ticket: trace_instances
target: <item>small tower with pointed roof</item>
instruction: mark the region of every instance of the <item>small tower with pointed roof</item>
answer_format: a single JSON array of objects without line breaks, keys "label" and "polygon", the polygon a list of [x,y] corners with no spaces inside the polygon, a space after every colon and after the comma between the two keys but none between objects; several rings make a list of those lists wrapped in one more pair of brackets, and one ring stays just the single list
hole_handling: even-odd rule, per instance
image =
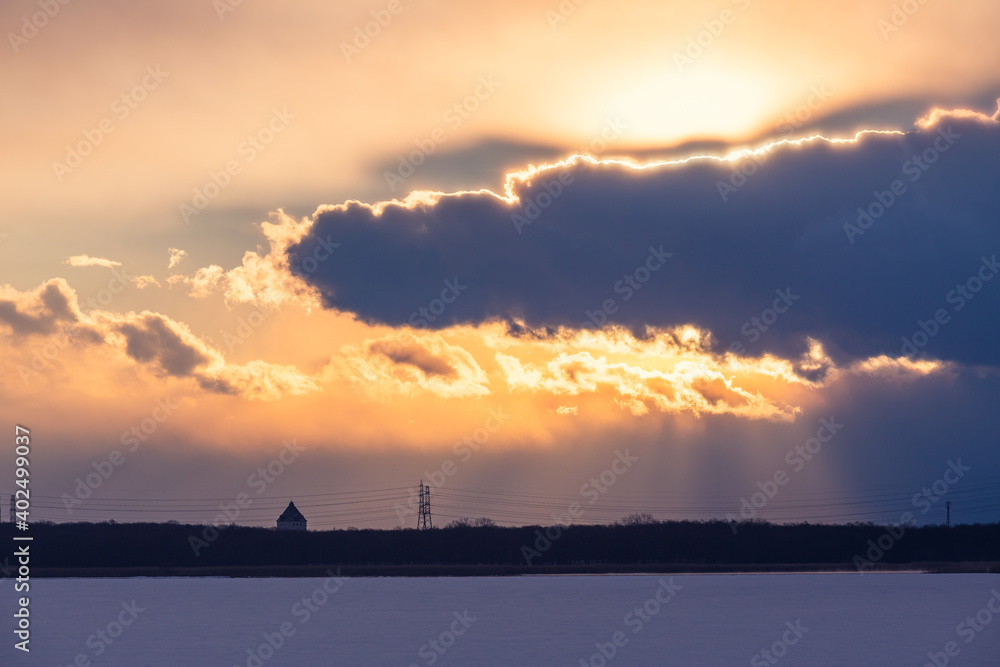
[{"label": "small tower with pointed roof", "polygon": [[290,502],[288,506],[277,520],[277,530],[288,530],[307,531],[307,521],[300,511],[295,507],[294,502]]}]

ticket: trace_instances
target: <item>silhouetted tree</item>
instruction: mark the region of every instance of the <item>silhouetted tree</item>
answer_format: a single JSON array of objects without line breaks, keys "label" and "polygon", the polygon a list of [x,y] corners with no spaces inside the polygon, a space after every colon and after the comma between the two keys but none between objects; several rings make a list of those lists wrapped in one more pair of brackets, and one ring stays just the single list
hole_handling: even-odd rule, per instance
[{"label": "silhouetted tree", "polygon": [[629,526],[634,526],[655,524],[659,522],[653,515],[647,512],[643,512],[641,513],[633,513],[626,516],[616,522],[616,525]]},{"label": "silhouetted tree", "polygon": [[[1000,524],[941,526],[886,526],[856,523],[847,525],[771,524],[760,520],[729,523],[721,520],[650,522],[647,515],[606,525],[569,525],[555,531],[539,526],[500,527],[488,518],[456,520],[446,526],[449,530],[417,530],[410,528],[386,530],[358,529],[296,532],[254,527],[185,525],[173,523],[98,523],[32,524],[33,537],[48,547],[31,560],[36,568],[232,567],[324,565],[481,565],[526,566],[524,547],[538,551],[530,565],[675,563],[713,565],[857,564],[857,557],[878,564],[961,561],[1000,563]],[[0,543],[9,543],[15,532],[14,524],[0,522]],[[540,532],[550,546],[538,549]]]}]

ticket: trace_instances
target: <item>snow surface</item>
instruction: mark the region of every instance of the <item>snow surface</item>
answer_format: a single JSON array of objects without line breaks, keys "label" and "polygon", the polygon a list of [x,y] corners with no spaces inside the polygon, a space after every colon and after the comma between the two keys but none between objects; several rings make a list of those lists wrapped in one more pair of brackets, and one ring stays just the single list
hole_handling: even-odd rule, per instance
[{"label": "snow surface", "polygon": [[[30,655],[13,649],[14,582],[0,582],[3,644],[0,655],[1,665],[71,665],[82,654],[80,665],[146,666],[266,666],[473,665],[477,666],[636,665],[721,666],[773,664],[755,655],[782,639],[789,622],[809,629],[775,664],[784,666],[921,667],[929,663],[928,652],[943,653],[948,642],[955,642],[959,652],[947,662],[958,667],[1000,667],[1000,613],[975,634],[958,634],[959,623],[983,610],[1000,583],[997,575],[849,574],[806,574],[798,575],[718,575],[674,576],[675,596],[671,598],[657,576],[539,576],[500,578],[350,578],[321,604],[316,594],[308,620],[296,603],[322,589],[323,579],[230,579],[224,578],[132,579],[52,579],[31,581],[33,635]],[[103,642],[87,639],[123,614],[122,602],[145,609],[100,656],[94,655]],[[279,631],[283,622],[295,632],[262,663],[247,654],[264,643],[264,634]],[[619,646],[610,660],[600,655],[595,643],[607,644],[619,630]],[[648,604],[645,621],[633,611],[655,597],[658,591],[667,604]],[[427,644],[432,638],[450,645],[441,654]],[[467,630],[455,616],[466,613]],[[450,642],[452,630],[465,630]]]}]

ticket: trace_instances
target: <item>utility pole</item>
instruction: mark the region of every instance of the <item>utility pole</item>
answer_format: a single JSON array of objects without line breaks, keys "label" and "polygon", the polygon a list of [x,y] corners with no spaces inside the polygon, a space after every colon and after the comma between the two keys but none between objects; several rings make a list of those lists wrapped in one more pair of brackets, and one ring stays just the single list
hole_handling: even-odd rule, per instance
[{"label": "utility pole", "polygon": [[951,527],[950,517],[951,501],[946,501],[947,523],[947,527]]},{"label": "utility pole", "polygon": [[9,511],[10,521],[12,524],[15,523],[16,518],[15,501],[15,494],[11,494],[10,501],[10,507]]},{"label": "utility pole", "polygon": [[417,529],[425,529],[432,528],[432,522],[430,502],[430,487],[423,484],[421,479],[419,489],[419,507]]}]

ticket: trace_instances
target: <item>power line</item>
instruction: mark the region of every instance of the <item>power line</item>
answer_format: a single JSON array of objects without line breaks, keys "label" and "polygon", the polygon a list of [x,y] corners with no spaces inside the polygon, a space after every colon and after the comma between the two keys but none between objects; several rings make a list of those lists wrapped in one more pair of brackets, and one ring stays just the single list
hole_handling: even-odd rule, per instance
[{"label": "power line", "polygon": [[[439,517],[450,519],[489,516],[500,524],[519,525],[551,524],[555,522],[590,523],[609,523],[629,514],[650,513],[658,518],[707,520],[740,514],[742,498],[754,495],[625,495],[610,489],[589,500],[577,494],[535,488],[525,492],[519,491],[443,486],[434,490]],[[783,490],[757,509],[757,517],[776,522],[796,522],[899,521],[905,511],[921,520],[926,514],[915,510],[914,499],[922,497],[911,490],[900,492],[882,492],[863,495],[840,493],[791,493]],[[372,524],[399,519],[416,512],[418,529],[433,527],[430,505],[431,487],[420,482],[416,495],[411,487],[390,487],[297,495],[301,509],[310,515],[313,525]],[[52,521],[103,520],[119,516],[132,521],[169,514],[194,522],[218,516],[221,507],[212,503],[234,503],[234,497],[214,498],[103,498],[85,499],[65,513],[64,497],[38,496],[33,504],[33,518]],[[944,505],[946,524],[950,525],[951,502],[961,502],[963,520],[996,516],[1000,495],[1000,482],[979,482],[949,489]],[[245,525],[267,524],[285,505],[283,498],[251,498],[252,504],[241,508],[236,520]],[[570,520],[568,509],[575,503],[582,506],[583,514]],[[928,501],[928,508],[938,508]]]}]

